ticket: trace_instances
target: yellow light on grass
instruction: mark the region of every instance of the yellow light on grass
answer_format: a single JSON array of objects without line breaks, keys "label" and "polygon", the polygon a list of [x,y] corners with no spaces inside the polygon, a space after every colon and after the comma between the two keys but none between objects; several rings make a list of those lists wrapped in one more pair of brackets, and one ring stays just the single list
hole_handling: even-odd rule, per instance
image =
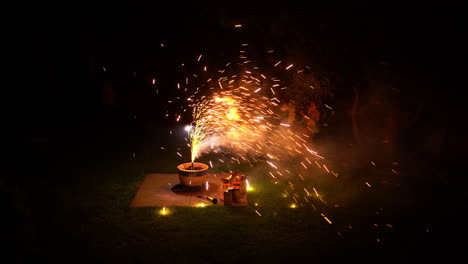
[{"label": "yellow light on grass", "polygon": [[159,212],[160,215],[164,216],[169,214],[169,210],[165,207],[163,207]]},{"label": "yellow light on grass", "polygon": [[294,203],[293,202],[290,206],[290,208],[295,208],[298,206]]},{"label": "yellow light on grass", "polygon": [[206,204],[204,203],[199,203],[195,206],[201,208],[202,208],[206,206]]},{"label": "yellow light on grass", "polygon": [[250,192],[255,190],[255,188],[253,188],[250,184],[248,180],[246,180],[246,189],[249,193]]}]

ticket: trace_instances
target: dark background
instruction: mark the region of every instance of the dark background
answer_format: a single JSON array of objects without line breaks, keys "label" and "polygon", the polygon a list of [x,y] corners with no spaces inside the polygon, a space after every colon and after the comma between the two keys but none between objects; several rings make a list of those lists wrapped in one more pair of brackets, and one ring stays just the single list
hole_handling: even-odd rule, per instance
[{"label": "dark background", "polygon": [[[389,111],[397,111],[398,149],[410,148],[434,153],[430,159],[451,161],[460,158],[463,144],[461,116],[464,36],[462,28],[463,17],[457,3],[435,4],[403,3],[395,2],[383,4],[353,3],[338,5],[311,2],[309,6],[302,5],[254,4],[162,4],[40,5],[14,9],[18,13],[10,20],[12,37],[5,41],[13,47],[4,51],[13,57],[11,67],[14,86],[6,92],[13,91],[12,100],[6,100],[21,137],[63,135],[63,128],[81,127],[81,122],[95,118],[109,107],[105,106],[105,88],[111,86],[116,96],[112,107],[119,117],[138,117],[140,124],[159,124],[163,127],[168,125],[164,119],[164,101],[174,97],[174,87],[191,69],[183,72],[179,66],[182,62],[194,61],[201,54],[211,59],[209,65],[222,65],[236,56],[240,43],[249,43],[254,58],[270,62],[259,54],[273,48],[278,60],[286,58],[324,72],[332,72],[337,76],[334,103],[342,117],[343,131],[348,131],[350,124],[347,116],[352,103],[354,86],[359,86],[363,95],[374,101],[386,102],[394,106]],[[376,91],[389,82],[397,93]],[[152,78],[157,78],[159,93],[157,97],[150,83]],[[235,29],[234,24],[242,24],[243,28]],[[411,119],[410,125],[400,125]],[[429,137],[437,134],[435,141]]]},{"label": "dark background", "polygon": [[[412,117],[420,103],[424,105],[415,122],[403,128],[398,126],[400,138],[396,144],[398,151],[412,153],[405,156],[416,166],[427,166],[424,171],[437,170],[438,174],[426,182],[429,189],[438,191],[428,202],[434,204],[438,221],[450,227],[443,238],[451,240],[454,234],[461,231],[452,221],[461,222],[461,209],[465,199],[463,173],[459,170],[464,153],[463,92],[465,84],[463,80],[464,31],[460,6],[452,3],[420,4],[388,2],[373,6],[353,3],[333,6],[315,2],[291,6],[273,3],[263,5],[217,4],[209,6],[198,4],[173,4],[129,5],[113,3],[108,5],[27,5],[4,10],[13,14],[6,22],[5,55],[9,58],[7,79],[13,81],[4,88],[7,96],[3,97],[6,118],[12,121],[13,135],[3,140],[13,145],[13,173],[2,178],[4,185],[26,186],[31,174],[35,177],[49,177],[57,164],[87,149],[120,155],[130,152],[144,153],[153,152],[144,141],[173,123],[164,118],[163,100],[174,96],[173,88],[182,75],[177,65],[190,59],[195,61],[199,54],[220,60],[212,63],[223,63],[238,52],[239,43],[248,43],[252,48],[261,51],[275,49],[277,53],[304,63],[313,61],[313,65],[323,71],[335,72],[339,78],[335,98],[346,114],[352,101],[353,85],[360,84],[365,94],[372,94],[368,72],[384,72],[391,76],[392,84],[400,90],[396,108]],[[110,106],[104,103],[103,89],[110,86],[115,90],[115,103]],[[150,82],[155,76],[161,95],[156,96]],[[244,25],[240,30],[234,28],[235,23]]]}]

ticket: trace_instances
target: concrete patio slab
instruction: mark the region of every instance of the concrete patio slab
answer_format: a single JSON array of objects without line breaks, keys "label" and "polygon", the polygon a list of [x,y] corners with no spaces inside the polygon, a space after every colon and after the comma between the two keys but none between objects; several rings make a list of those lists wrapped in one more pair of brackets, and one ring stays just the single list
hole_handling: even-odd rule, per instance
[{"label": "concrete patio slab", "polygon": [[[153,206],[157,207],[184,206],[196,207],[199,203],[203,203],[207,205],[219,206],[219,205],[223,206],[223,193],[221,189],[221,178],[229,176],[228,174],[212,173],[207,174],[207,188],[203,188],[202,190],[189,192],[174,192],[173,188],[179,186],[180,182],[178,174],[151,173],[146,175],[144,180],[140,185],[134,198],[129,207],[149,207]],[[209,196],[217,199],[218,203],[214,204],[205,197]],[[248,205],[248,201],[243,202],[245,203],[234,204],[234,206]],[[199,198],[200,195],[204,198]]]}]

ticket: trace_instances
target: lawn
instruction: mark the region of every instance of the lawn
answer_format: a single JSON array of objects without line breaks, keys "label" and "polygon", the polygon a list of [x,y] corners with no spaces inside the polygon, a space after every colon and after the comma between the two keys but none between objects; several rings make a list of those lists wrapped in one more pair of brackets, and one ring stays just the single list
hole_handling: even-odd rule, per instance
[{"label": "lawn", "polygon": [[[418,207],[420,200],[429,199],[422,189],[414,189],[415,184],[402,177],[400,181],[403,187],[395,189],[393,185],[376,185],[370,188],[364,184],[362,174],[369,178],[387,177],[379,169],[347,169],[334,184],[321,184],[325,203],[312,193],[309,198],[310,203],[298,203],[296,208],[291,208],[292,196],[303,187],[295,184],[293,192],[288,181],[274,182],[259,166],[251,180],[256,189],[248,195],[250,203],[247,207],[233,207],[214,205],[203,208],[169,207],[169,215],[159,215],[160,208],[130,208],[129,206],[146,172],[176,172],[175,167],[180,161],[175,154],[166,152],[174,147],[169,139],[162,136],[155,140],[153,135],[163,128],[135,128],[129,119],[124,123],[100,124],[97,120],[79,128],[75,127],[62,131],[64,136],[51,139],[46,149],[33,145],[24,150],[19,169],[22,173],[18,180],[4,183],[3,188],[8,195],[11,217],[6,223],[15,226],[9,234],[17,242],[11,243],[12,260],[28,263],[40,261],[44,263],[281,263],[288,261],[342,263],[342,261],[383,263],[427,260],[442,254],[431,251],[437,247],[441,232],[437,221],[426,207]],[[145,148],[135,142],[135,134],[143,131],[139,142],[145,142]],[[347,189],[354,189],[354,195],[346,197]]]}]

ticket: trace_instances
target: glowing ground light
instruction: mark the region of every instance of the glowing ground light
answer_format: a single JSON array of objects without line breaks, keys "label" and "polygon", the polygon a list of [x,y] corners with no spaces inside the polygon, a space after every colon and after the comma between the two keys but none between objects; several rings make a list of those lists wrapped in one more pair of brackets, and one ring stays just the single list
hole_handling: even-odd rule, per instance
[{"label": "glowing ground light", "polygon": [[290,208],[297,208],[297,205],[294,203],[293,202],[290,206]]},{"label": "glowing ground light", "polygon": [[165,207],[163,207],[159,212],[160,215],[164,216],[169,214],[169,210]]},{"label": "glowing ground light", "polygon": [[255,190],[255,188],[253,188],[250,184],[248,180],[246,180],[246,189],[249,193],[250,192]]},{"label": "glowing ground light", "polygon": [[204,203],[198,203],[196,206],[196,207],[201,208],[206,207],[206,204]]}]

